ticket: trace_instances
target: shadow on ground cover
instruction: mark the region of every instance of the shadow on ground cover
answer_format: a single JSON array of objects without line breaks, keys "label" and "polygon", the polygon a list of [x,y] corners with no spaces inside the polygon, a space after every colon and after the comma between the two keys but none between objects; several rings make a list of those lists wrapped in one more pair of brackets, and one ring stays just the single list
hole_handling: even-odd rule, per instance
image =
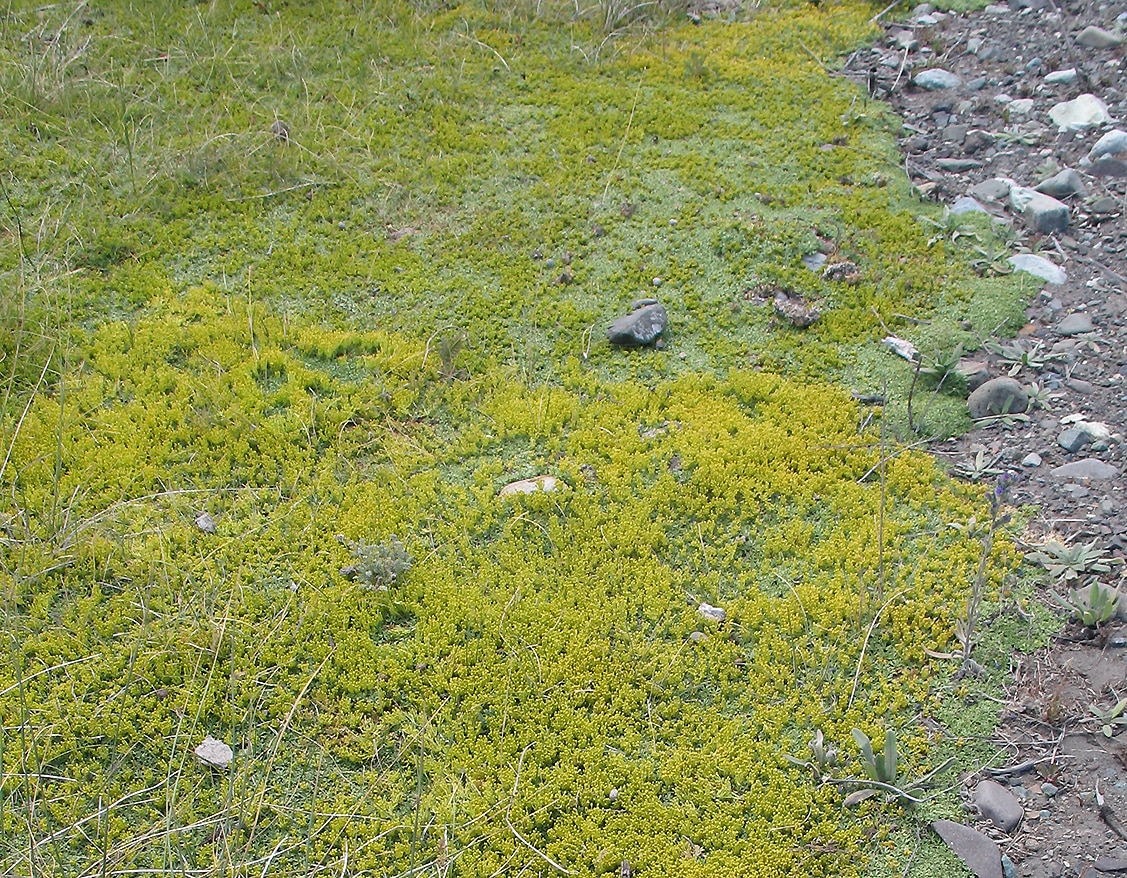
[{"label": "shadow on ground cover", "polygon": [[[22,111],[1,130],[18,157],[8,178],[2,269],[49,331],[15,310],[3,316],[19,337],[47,339],[27,369],[26,348],[3,348],[10,373],[4,416],[4,614],[11,660],[1,672],[3,862],[13,871],[120,874],[138,868],[302,874],[328,870],[486,874],[528,868],[661,873],[841,874],[886,848],[887,822],[873,802],[844,817],[835,790],[811,787],[786,760],[819,727],[835,742],[893,725],[919,773],[960,742],[930,739],[918,717],[937,710],[944,680],[922,650],[947,648],[977,560],[977,545],[946,526],[972,514],[976,493],[943,481],[928,459],[905,452],[887,464],[882,522],[878,436],[843,389],[812,380],[847,375],[893,313],[936,314],[936,333],[981,299],[958,294],[958,265],[929,243],[894,168],[886,117],[815,63],[865,38],[868,10],[852,7],[772,13],[750,22],[629,34],[593,65],[603,34],[583,22],[544,23],[465,6],[428,15],[382,6],[352,16],[195,7],[144,20],[114,6],[7,13],[3,91]],[[602,344],[603,326],[656,278],[674,319],[670,350],[625,355]],[[388,592],[366,589],[338,574],[351,558],[336,534],[355,540],[403,539],[414,565]],[[744,292],[778,283],[826,301],[828,318],[806,334],[779,327]],[[820,246],[861,266],[856,286],[826,282],[799,261]],[[203,770],[190,751],[208,733],[236,747],[229,775]],[[559,492],[501,501],[505,482],[546,472],[563,480]],[[992,594],[1017,558],[1000,539],[990,566]],[[701,601],[727,609],[719,626],[697,614]],[[193,524],[202,509],[217,521],[214,535]],[[752,358],[791,377],[750,370]]]}]

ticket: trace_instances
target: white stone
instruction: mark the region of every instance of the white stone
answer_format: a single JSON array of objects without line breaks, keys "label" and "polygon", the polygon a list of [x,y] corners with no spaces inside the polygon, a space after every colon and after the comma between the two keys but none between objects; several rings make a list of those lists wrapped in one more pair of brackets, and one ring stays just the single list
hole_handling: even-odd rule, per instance
[{"label": "white stone", "polygon": [[229,768],[233,760],[233,750],[229,745],[209,735],[194,749],[194,754],[201,763],[209,767],[221,770]]},{"label": "white stone", "polygon": [[515,481],[502,487],[498,496],[504,498],[519,495],[526,495],[535,493],[540,491],[549,492],[556,490],[559,483],[555,477],[550,475],[541,475],[531,478]]},{"label": "white stone", "polygon": [[961,79],[956,75],[940,68],[929,68],[918,73],[914,78],[915,83],[918,87],[928,90],[940,90],[954,88],[961,84]]},{"label": "white stone", "polygon": [[1022,461],[1022,466],[1032,468],[1039,467],[1042,463],[1042,458],[1037,452],[1031,452],[1025,456]]},{"label": "white stone", "polygon": [[889,347],[897,355],[913,363],[919,356],[918,351],[912,342],[907,340],[893,336],[888,336],[883,339],[881,343]]},{"label": "white stone", "polygon": [[1079,77],[1075,68],[1068,68],[1063,70],[1053,71],[1045,76],[1045,82],[1049,84],[1072,84],[1076,82]]},{"label": "white stone", "polygon": [[1114,156],[1127,151],[1127,131],[1120,129],[1113,129],[1102,136],[1091,149],[1088,155],[1088,160],[1093,161],[1106,156]]},{"label": "white stone", "polygon": [[1043,257],[1033,254],[1024,253],[1011,256],[1008,260],[1016,271],[1023,271],[1054,285],[1064,284],[1068,279],[1065,270]]},{"label": "white stone", "polygon": [[1059,103],[1050,108],[1049,117],[1060,131],[1079,130],[1112,122],[1106,103],[1092,94],[1083,94],[1073,100]]},{"label": "white stone", "polygon": [[698,613],[704,618],[712,621],[721,622],[725,621],[726,617],[726,612],[723,608],[710,605],[706,603],[701,603],[698,608]]},{"label": "white stone", "polygon": [[195,523],[199,530],[209,534],[215,534],[217,530],[217,526],[213,517],[206,511],[201,511],[195,519]]}]

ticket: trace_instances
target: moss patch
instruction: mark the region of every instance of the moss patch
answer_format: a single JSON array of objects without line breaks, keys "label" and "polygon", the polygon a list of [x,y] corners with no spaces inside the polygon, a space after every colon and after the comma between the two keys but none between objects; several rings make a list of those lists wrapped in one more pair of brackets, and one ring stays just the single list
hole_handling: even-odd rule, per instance
[{"label": "moss patch", "polygon": [[[865,7],[774,9],[746,22],[638,30],[610,39],[592,20],[471,5],[429,10],[382,4],[351,12],[246,5],[137,14],[124,3],[79,9],[13,10],[0,44],[0,87],[17,112],[0,124],[14,166],[6,187],[0,268],[23,304],[5,307],[3,445],[3,611],[10,661],[0,664],[1,858],[15,871],[163,870],[308,874],[318,870],[484,874],[561,867],[582,875],[615,873],[625,859],[641,874],[849,874],[899,857],[882,805],[842,813],[839,793],[789,763],[818,727],[835,743],[895,727],[913,774],[967,749],[958,734],[937,737],[920,723],[957,697],[924,649],[947,650],[978,559],[978,544],[949,527],[982,504],[978,491],[946,481],[925,455],[895,454],[877,479],[882,439],[848,394],[888,387],[892,410],[904,407],[909,370],[876,345],[896,313],[933,321],[913,337],[942,346],[989,332],[1017,306],[1013,285],[968,281],[962,254],[931,240],[897,167],[889,117],[821,65],[870,36]],[[637,296],[656,289],[673,317],[667,349],[624,353],[604,344],[603,328]],[[387,590],[346,579],[350,540],[376,545],[400,538],[413,563]],[[819,300],[827,316],[804,333],[778,325],[756,291],[779,287]],[[800,262],[818,249],[859,266],[857,284],[828,281]],[[190,752],[209,733],[235,747],[231,773],[204,770]],[[996,541],[988,588],[995,599],[1019,560],[1012,544]],[[504,484],[548,473],[559,490],[501,499]],[[937,430],[958,427],[958,405],[938,402]],[[702,601],[727,610],[722,624],[698,614]]]}]

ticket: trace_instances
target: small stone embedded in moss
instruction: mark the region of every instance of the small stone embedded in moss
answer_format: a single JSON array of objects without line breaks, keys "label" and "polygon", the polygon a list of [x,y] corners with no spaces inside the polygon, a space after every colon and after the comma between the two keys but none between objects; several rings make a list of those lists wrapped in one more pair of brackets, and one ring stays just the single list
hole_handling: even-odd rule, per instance
[{"label": "small stone embedded in moss", "polygon": [[215,534],[217,529],[215,519],[206,511],[202,511],[195,517],[195,523],[199,530],[209,534]]},{"label": "small stone embedded in moss", "polygon": [[817,306],[810,303],[802,297],[780,290],[775,293],[773,301],[775,315],[798,328],[806,328],[817,322],[821,316],[821,311]]},{"label": "small stone embedded in moss", "polygon": [[559,482],[553,475],[541,475],[534,477],[515,481],[503,486],[499,492],[498,497],[505,498],[520,495],[525,495],[540,492],[551,492],[557,489]]},{"label": "small stone embedded in moss", "polygon": [[227,770],[233,762],[233,749],[223,741],[209,735],[194,749],[194,754],[202,765],[219,770]]},{"label": "small stone embedded in moss", "polygon": [[625,315],[616,319],[607,330],[607,337],[611,344],[623,347],[640,347],[655,344],[668,326],[668,317],[665,307],[659,303],[653,302],[642,306]]},{"label": "small stone embedded in moss", "polygon": [[726,620],[726,612],[723,608],[710,605],[706,603],[701,603],[698,608],[698,612],[702,617],[711,621],[722,622]]}]

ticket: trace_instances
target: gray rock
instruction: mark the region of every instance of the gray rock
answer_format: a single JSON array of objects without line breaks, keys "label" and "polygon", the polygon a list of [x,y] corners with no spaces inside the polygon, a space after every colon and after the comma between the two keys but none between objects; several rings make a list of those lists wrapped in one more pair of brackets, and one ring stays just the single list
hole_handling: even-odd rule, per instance
[{"label": "gray rock", "polygon": [[1127,871],[1127,853],[1120,853],[1098,857],[1093,864],[1093,868],[1097,871],[1102,872],[1114,872]]},{"label": "gray rock", "polygon": [[1030,468],[1034,468],[1040,466],[1042,463],[1042,457],[1035,452],[1031,452],[1025,456],[1021,462],[1022,466]]},{"label": "gray rock", "polygon": [[1037,191],[1055,198],[1065,198],[1075,194],[1085,194],[1085,187],[1079,174],[1075,169],[1067,168],[1034,187]]},{"label": "gray rock", "polygon": [[233,749],[224,742],[208,735],[194,750],[194,754],[203,765],[220,770],[225,770],[229,768],[233,760]]},{"label": "gray rock", "polygon": [[1001,201],[1009,196],[1012,186],[1011,182],[998,178],[991,178],[971,187],[969,191],[970,195],[980,200],[994,202]]},{"label": "gray rock", "polygon": [[958,216],[971,213],[988,213],[983,205],[973,197],[967,196],[960,196],[955,201],[951,207],[951,214]]},{"label": "gray rock", "polygon": [[624,347],[638,347],[654,344],[668,326],[668,317],[665,307],[658,303],[645,305],[615,320],[607,330],[607,337],[610,343]]},{"label": "gray rock", "polygon": [[1115,157],[1127,151],[1127,131],[1120,129],[1113,129],[1102,136],[1088,153],[1089,160],[1093,162],[1102,157]]},{"label": "gray rock", "polygon": [[1093,216],[1100,217],[1105,217],[1117,214],[1120,209],[1119,202],[1114,197],[1108,196],[1103,196],[1095,200],[1088,205],[1088,209]]},{"label": "gray rock", "polygon": [[1016,797],[1003,786],[992,780],[982,780],[976,787],[974,797],[976,805],[983,816],[1004,832],[1009,833],[1018,827],[1024,815],[1024,810]]},{"label": "gray rock", "polygon": [[983,162],[974,159],[958,158],[941,158],[936,160],[936,166],[941,170],[953,173],[960,173],[983,167]]},{"label": "gray rock", "polygon": [[1001,858],[1001,862],[1004,878],[1017,878],[1017,871],[1016,866],[1012,860],[1007,855],[1003,854]]},{"label": "gray rock", "polygon": [[1102,100],[1091,94],[1085,93],[1073,100],[1056,104],[1049,110],[1049,117],[1060,131],[1079,130],[1108,123],[1111,119],[1107,106]]},{"label": "gray rock", "polygon": [[1082,30],[1075,38],[1078,45],[1097,49],[1117,47],[1123,43],[1123,37],[1095,26],[1090,25]]},{"label": "gray rock", "polygon": [[206,510],[200,512],[195,519],[195,523],[198,529],[209,534],[215,534],[217,531],[217,526],[213,517]]},{"label": "gray rock", "polygon": [[1078,75],[1075,68],[1068,68],[1063,70],[1053,71],[1045,76],[1045,82],[1048,84],[1059,84],[1070,85],[1075,83],[1078,79]]},{"label": "gray rock", "polygon": [[944,90],[958,87],[961,83],[961,79],[956,75],[940,68],[931,68],[922,71],[914,77],[914,81],[917,86],[926,90]]},{"label": "gray rock", "polygon": [[1020,414],[1025,412],[1028,406],[1028,395],[1023,385],[1014,378],[1006,376],[992,379],[983,384],[971,393],[968,399],[968,406],[971,417],[976,420],[988,417],[1006,414]]},{"label": "gray rock", "polygon": [[1043,257],[1033,254],[1018,254],[1008,258],[1010,263],[1016,271],[1024,271],[1045,281],[1050,284],[1057,285],[1065,283],[1067,279],[1066,271]]},{"label": "gray rock", "polygon": [[1070,453],[1075,453],[1092,441],[1091,437],[1082,430],[1074,427],[1070,427],[1062,431],[1059,435],[1057,441],[1062,448]]},{"label": "gray rock", "polygon": [[1106,480],[1115,478],[1119,475],[1119,471],[1115,466],[1093,458],[1088,458],[1068,463],[1050,469],[1050,475],[1057,480]]},{"label": "gray rock", "polygon": [[1005,109],[1005,113],[1007,117],[1022,116],[1028,115],[1033,109],[1035,103],[1033,99],[1025,98],[1012,100]]},{"label": "gray rock", "polygon": [[1046,797],[1051,798],[1055,797],[1059,791],[1059,787],[1052,783],[1045,780],[1040,787],[1041,791]]},{"label": "gray rock", "polygon": [[1094,161],[1088,169],[1089,174],[1097,177],[1112,178],[1123,178],[1127,177],[1127,162],[1122,160],[1108,157],[1104,157]]},{"label": "gray rock", "polygon": [[915,51],[919,46],[919,42],[913,31],[901,29],[893,34],[896,46],[901,50]]},{"label": "gray rock", "polygon": [[1032,189],[1014,186],[1009,193],[1012,209],[1021,213],[1030,227],[1035,231],[1045,233],[1066,230],[1069,222],[1069,211],[1067,205],[1052,197]]},{"label": "gray rock", "polygon": [[1084,312],[1075,312],[1067,316],[1057,324],[1055,328],[1057,333],[1067,336],[1071,336],[1091,332],[1095,329],[1091,316]]},{"label": "gray rock", "polygon": [[1001,863],[1001,852],[997,844],[985,835],[972,828],[947,820],[936,820],[929,825],[944,842],[966,865],[977,878],[1003,878],[1003,871]]},{"label": "gray rock", "polygon": [[825,264],[827,258],[826,254],[819,252],[803,256],[801,260],[805,267],[812,271],[820,271]]},{"label": "gray rock", "polygon": [[962,359],[956,367],[958,373],[963,376],[970,391],[974,391],[990,380],[989,365],[982,361],[970,359]]}]

